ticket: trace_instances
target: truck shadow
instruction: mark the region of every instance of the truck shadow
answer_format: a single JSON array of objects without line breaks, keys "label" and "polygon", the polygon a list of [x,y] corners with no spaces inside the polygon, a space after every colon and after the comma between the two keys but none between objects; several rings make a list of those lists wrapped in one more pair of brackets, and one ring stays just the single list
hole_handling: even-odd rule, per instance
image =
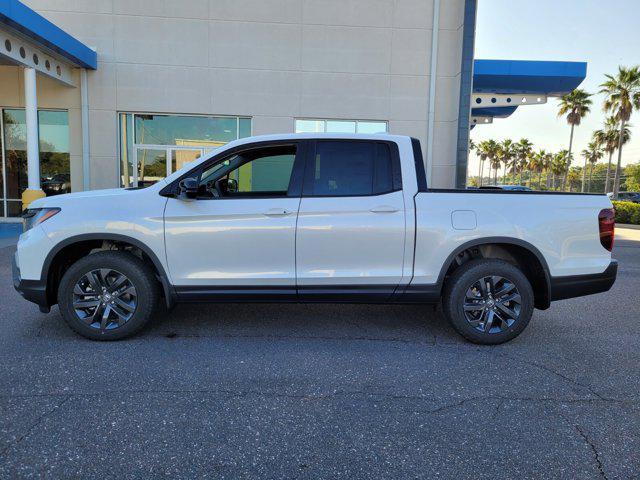
[{"label": "truck shadow", "polygon": [[183,304],[170,311],[161,310],[140,335],[161,336],[169,338],[192,337],[300,338],[342,340],[391,341],[413,343],[458,343],[462,341],[447,323],[440,311],[428,306],[325,304]]}]

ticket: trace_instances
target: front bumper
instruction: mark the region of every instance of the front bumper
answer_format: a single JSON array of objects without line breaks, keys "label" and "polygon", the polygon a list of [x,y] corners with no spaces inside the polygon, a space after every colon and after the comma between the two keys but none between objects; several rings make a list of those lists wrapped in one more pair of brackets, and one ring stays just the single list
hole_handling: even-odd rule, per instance
[{"label": "front bumper", "polygon": [[21,279],[20,274],[15,255],[14,256],[12,266],[12,274],[14,287],[22,297],[31,302],[35,303],[39,306],[41,311],[49,312],[50,306],[47,296],[46,282],[38,280],[27,280]]},{"label": "front bumper", "polygon": [[616,280],[618,264],[617,260],[612,260],[607,268],[604,272],[597,274],[580,275],[560,277],[550,277],[550,300],[553,301],[589,295],[608,291],[612,286]]}]

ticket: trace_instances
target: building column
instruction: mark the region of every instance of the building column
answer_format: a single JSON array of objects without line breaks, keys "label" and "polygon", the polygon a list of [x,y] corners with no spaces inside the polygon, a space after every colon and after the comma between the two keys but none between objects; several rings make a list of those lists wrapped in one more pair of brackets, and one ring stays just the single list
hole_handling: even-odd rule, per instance
[{"label": "building column", "polygon": [[90,167],[90,148],[89,125],[89,108],[88,87],[87,70],[83,68],[80,73],[81,77],[81,113],[82,135],[82,154],[83,176],[83,190],[86,191],[91,189]]},{"label": "building column", "polygon": [[27,208],[34,200],[44,197],[45,195],[40,186],[39,142],[38,125],[37,96],[36,72],[34,68],[24,68],[25,107],[26,118],[27,156],[27,166],[28,188],[22,193],[22,201],[23,209]]}]

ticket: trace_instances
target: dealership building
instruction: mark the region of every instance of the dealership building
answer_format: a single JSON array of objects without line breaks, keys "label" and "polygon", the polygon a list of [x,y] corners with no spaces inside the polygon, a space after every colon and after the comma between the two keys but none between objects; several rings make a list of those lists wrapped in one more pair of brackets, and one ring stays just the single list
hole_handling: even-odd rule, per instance
[{"label": "dealership building", "polygon": [[579,85],[586,75],[586,63],[473,60],[477,0],[191,0],[169,1],[143,0],[1,0],[0,5],[0,149],[2,153],[0,217],[14,217],[21,213],[23,200],[79,190],[149,185],[194,159],[234,139],[252,135],[299,132],[385,132],[412,136],[421,140],[429,185],[438,188],[463,187],[466,183],[469,129],[509,115],[519,106],[546,102],[548,97],[562,95]]}]

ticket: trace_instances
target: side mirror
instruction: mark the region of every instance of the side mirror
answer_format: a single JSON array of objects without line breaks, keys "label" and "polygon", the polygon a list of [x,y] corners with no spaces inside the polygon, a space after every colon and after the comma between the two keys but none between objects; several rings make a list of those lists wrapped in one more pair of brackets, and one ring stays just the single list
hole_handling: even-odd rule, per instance
[{"label": "side mirror", "polygon": [[178,187],[178,198],[183,199],[193,199],[197,198],[199,185],[197,179],[193,178],[185,178],[179,182]]},{"label": "side mirror", "polygon": [[237,180],[231,178],[227,180],[227,191],[230,193],[237,193],[238,191],[238,184]]}]

